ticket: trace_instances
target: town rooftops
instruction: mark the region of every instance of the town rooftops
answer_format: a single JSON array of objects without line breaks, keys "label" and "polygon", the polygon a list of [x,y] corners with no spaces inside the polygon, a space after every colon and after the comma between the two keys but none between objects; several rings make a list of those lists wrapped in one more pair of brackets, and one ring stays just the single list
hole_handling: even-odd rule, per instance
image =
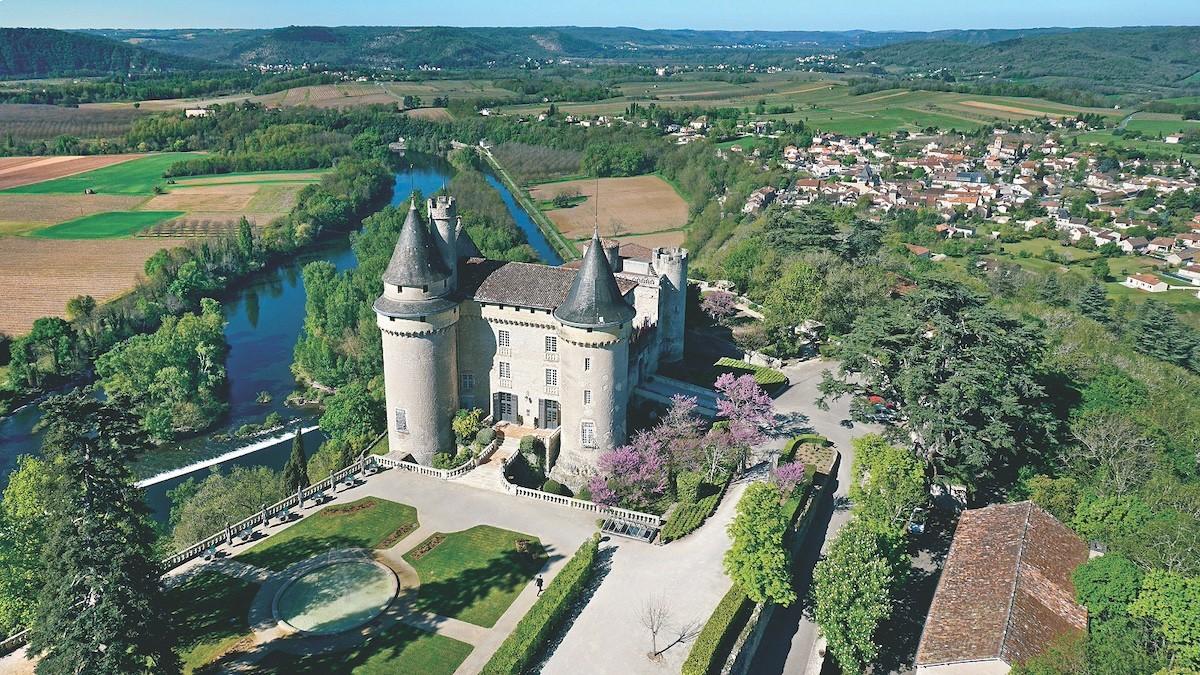
[{"label": "town rooftops", "polygon": [[1088,559],[1088,546],[1084,541],[1036,504],[1028,501],[965,511],[961,517],[932,602],[916,656],[917,668],[976,661],[998,660],[1013,665],[1041,653],[1061,635],[1086,631],[1087,610],[1076,603],[1071,576],[1076,567]]}]

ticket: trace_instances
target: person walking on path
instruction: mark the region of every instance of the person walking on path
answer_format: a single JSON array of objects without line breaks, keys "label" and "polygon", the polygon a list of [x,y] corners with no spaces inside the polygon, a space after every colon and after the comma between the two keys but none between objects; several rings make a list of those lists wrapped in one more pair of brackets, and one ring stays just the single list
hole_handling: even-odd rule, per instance
[{"label": "person walking on path", "polygon": [[540,575],[536,577],[535,582],[537,589],[537,594],[538,596],[542,595],[544,582],[543,577]]}]

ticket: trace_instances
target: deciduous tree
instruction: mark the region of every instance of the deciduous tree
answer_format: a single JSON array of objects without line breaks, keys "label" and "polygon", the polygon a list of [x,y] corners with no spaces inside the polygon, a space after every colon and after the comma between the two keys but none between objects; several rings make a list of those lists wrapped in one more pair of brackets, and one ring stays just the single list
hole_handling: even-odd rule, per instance
[{"label": "deciduous tree", "polygon": [[778,486],[768,483],[754,483],[747,487],[737,505],[737,514],[729,527],[732,543],[724,558],[724,569],[737,585],[755,602],[771,602],[786,606],[796,600],[790,569],[790,559],[784,540],[788,525],[781,503],[781,494]]}]

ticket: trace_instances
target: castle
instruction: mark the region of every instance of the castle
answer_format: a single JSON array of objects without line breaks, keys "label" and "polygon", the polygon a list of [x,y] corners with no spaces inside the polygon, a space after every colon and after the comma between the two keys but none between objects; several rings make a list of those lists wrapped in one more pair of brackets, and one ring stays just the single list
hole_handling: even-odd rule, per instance
[{"label": "castle", "polygon": [[632,390],[663,363],[682,359],[688,258],[686,250],[623,245],[594,236],[581,261],[559,266],[483,259],[458,219],[454,197],[441,195],[427,201],[431,224],[426,227],[413,201],[382,279],[384,289],[373,305],[382,339],[390,451],[428,465],[436,453],[456,451],[451,422],[459,408],[481,408],[495,420],[541,429],[561,429],[555,475],[570,476],[572,471],[593,466],[599,453],[626,440],[626,412]]}]

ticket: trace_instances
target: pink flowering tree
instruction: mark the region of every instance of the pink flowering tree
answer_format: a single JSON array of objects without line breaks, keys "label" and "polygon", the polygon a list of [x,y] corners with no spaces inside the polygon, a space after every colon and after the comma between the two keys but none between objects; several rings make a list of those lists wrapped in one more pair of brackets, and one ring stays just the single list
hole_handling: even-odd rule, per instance
[{"label": "pink flowering tree", "polygon": [[629,508],[644,508],[668,488],[669,470],[662,444],[651,432],[643,432],[636,435],[630,444],[602,453],[598,460],[599,473],[589,481],[588,487],[594,502],[607,506],[621,506]]},{"label": "pink flowering tree", "polygon": [[671,405],[667,412],[649,432],[663,453],[673,471],[690,470],[696,467],[699,462],[697,458],[698,449],[703,441],[704,422],[695,412],[697,405],[697,397],[675,394],[671,400]]},{"label": "pink flowering tree", "polygon": [[799,462],[790,462],[778,466],[771,471],[770,481],[779,487],[782,497],[785,501],[790,498],[795,490],[805,480],[805,468],[803,464]]},{"label": "pink flowering tree", "polygon": [[774,418],[773,400],[755,381],[751,374],[737,376],[725,372],[714,381],[714,389],[718,392],[717,413],[728,420],[723,430],[715,428],[722,435],[718,441],[735,453],[738,467],[743,468],[750,448],[763,442],[765,438],[763,428],[771,424]]},{"label": "pink flowering tree", "polygon": [[721,290],[717,290],[704,295],[701,304],[702,311],[718,323],[722,324],[737,313],[736,298],[732,293]]}]

